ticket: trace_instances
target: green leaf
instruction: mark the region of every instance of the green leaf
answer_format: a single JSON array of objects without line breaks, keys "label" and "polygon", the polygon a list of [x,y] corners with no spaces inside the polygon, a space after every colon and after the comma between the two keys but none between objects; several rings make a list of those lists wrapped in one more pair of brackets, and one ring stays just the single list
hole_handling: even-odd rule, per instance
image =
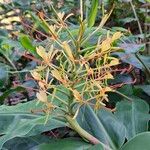
[{"label": "green leaf", "polygon": [[90,11],[88,21],[88,26],[91,27],[94,25],[96,18],[98,10],[99,0],[92,0],[91,8]]},{"label": "green leaf", "polygon": [[88,132],[105,144],[113,149],[117,149],[121,147],[124,142],[125,138],[125,128],[123,124],[118,120],[116,116],[115,116],[110,112],[104,109],[100,109],[96,114],[90,106],[84,106],[80,111],[79,115],[78,116],[78,121],[82,128],[83,128]]},{"label": "green leaf", "polygon": [[150,148],[150,132],[146,132],[139,134],[133,138],[122,147],[121,150],[149,150]]},{"label": "green leaf", "polygon": [[0,104],[3,104],[4,101],[11,93],[16,92],[22,91],[26,91],[26,89],[22,87],[18,86],[19,87],[12,88],[8,90],[7,90],[1,95],[0,96]]},{"label": "green leaf", "polygon": [[38,145],[43,143],[47,143],[51,140],[50,136],[38,135],[34,136],[26,137],[20,137],[14,138],[8,141],[4,144],[3,149],[10,150],[10,149],[13,150],[20,150],[18,149],[24,150],[28,150],[33,148]]},{"label": "green leaf", "polygon": [[30,11],[27,12],[31,15],[31,16],[36,26],[36,27],[40,27],[47,33],[49,33],[49,28],[46,23],[41,20],[37,15],[34,15],[36,14]]},{"label": "green leaf", "polygon": [[108,82],[114,85],[117,84],[122,84],[120,83],[128,84],[133,82],[133,80],[131,76],[132,75],[126,74],[118,74],[116,75],[115,75],[113,80],[109,80]]},{"label": "green leaf", "polygon": [[150,96],[150,85],[138,85],[134,87],[137,88],[138,88],[143,90],[146,94]]},{"label": "green leaf", "polygon": [[121,43],[123,44],[119,44],[120,48],[122,48],[126,54],[136,53],[136,52],[140,51],[144,51],[145,47],[145,44],[141,44],[127,43]]},{"label": "green leaf", "polygon": [[[87,150],[89,150],[90,147],[92,147],[92,145],[83,141],[82,139],[78,138],[67,138],[60,140],[61,139],[57,140],[51,140],[49,144],[42,144],[37,147],[36,146],[37,150],[57,150],[55,149],[62,150],[84,150],[82,149]],[[98,150],[103,150],[102,148]]]},{"label": "green leaf", "polygon": [[[123,97],[114,92],[109,92],[108,94],[109,104],[114,107],[115,107],[116,103],[123,100]],[[117,89],[117,91],[127,96],[129,96],[133,95],[133,90],[132,85],[128,85],[130,84],[126,85],[125,85],[120,88]]]},{"label": "green leaf", "polygon": [[149,109],[149,105],[144,101],[143,100],[136,97],[133,97],[134,101],[133,102],[129,102],[125,100],[117,103],[116,108],[115,116],[123,123],[126,129],[126,137],[127,139],[131,139],[132,137],[136,136],[136,134],[143,132],[148,131],[148,121],[150,120]]},{"label": "green leaf", "polygon": [[7,84],[8,80],[8,66],[2,63],[0,63],[0,88],[2,88]]},{"label": "green leaf", "polygon": [[32,54],[36,55],[37,53],[36,52],[36,48],[32,43],[30,39],[27,35],[21,34],[23,35],[20,35],[19,39],[23,47],[27,50]]},{"label": "green leaf", "polygon": [[[2,136],[0,138],[0,149],[2,148],[3,144],[7,141],[16,137],[27,137],[36,135],[41,133],[47,131],[57,128],[66,126],[66,123],[61,120],[58,120],[56,117],[55,119],[52,113],[50,116],[49,116],[46,124],[44,124],[47,116],[43,113],[31,113],[31,110],[39,110],[43,109],[43,108],[42,104],[36,105],[37,101],[35,100],[33,101],[22,104],[19,104],[15,106],[6,106],[4,105],[0,106],[0,132]],[[56,113],[56,111],[53,112]]]},{"label": "green leaf", "polygon": [[[126,63],[130,64],[137,68],[141,69],[145,69],[143,65],[141,63],[137,58],[135,55],[136,54],[133,54],[129,53],[131,54],[126,54],[122,52],[116,52],[118,53],[113,53],[118,56],[119,56],[122,61]],[[140,59],[144,62],[146,66],[150,66],[150,57],[148,56],[139,55]]]},{"label": "green leaf", "polygon": [[95,145],[88,149],[89,150],[104,150],[104,149],[101,144],[96,144],[98,145]]}]

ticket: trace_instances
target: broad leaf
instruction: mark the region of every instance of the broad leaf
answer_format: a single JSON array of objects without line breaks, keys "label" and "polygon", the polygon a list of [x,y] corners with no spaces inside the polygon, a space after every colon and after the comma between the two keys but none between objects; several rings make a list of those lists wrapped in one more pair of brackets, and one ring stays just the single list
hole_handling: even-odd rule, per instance
[{"label": "broad leaf", "polygon": [[124,53],[128,54],[135,53],[139,51],[143,51],[145,47],[145,45],[143,44],[139,44],[127,43],[123,43],[118,45],[126,52]]},{"label": "broad leaf", "polygon": [[[60,140],[61,139],[57,140],[51,140],[49,144],[42,144],[37,147],[36,146],[37,150],[57,150],[55,149],[62,150],[84,150],[82,149],[86,150],[90,150],[88,149],[92,147],[92,145],[88,143],[83,141],[82,139],[78,138],[67,138]],[[99,150],[103,150],[103,149],[101,146]]]},{"label": "broad leaf", "polygon": [[150,96],[150,85],[139,85],[135,86],[135,88],[139,88],[143,90],[146,94]]},{"label": "broad leaf", "polygon": [[93,109],[89,106],[86,106],[82,108],[79,114],[78,119],[79,124],[88,132],[100,140],[101,142],[114,149],[119,149],[117,148],[121,147],[124,142],[125,138],[125,128],[123,124],[118,120],[116,116],[115,116],[110,112],[104,109],[100,109],[97,113],[94,113]]},{"label": "broad leaf", "polygon": [[[35,104],[38,103],[34,100],[35,101],[28,102],[24,104],[19,104],[15,106],[6,106],[4,105],[0,106],[0,132],[2,136],[0,138],[0,149],[1,149],[4,143],[9,140],[16,137],[24,137],[33,136],[42,133],[42,132],[51,130],[57,128],[66,126],[65,122],[59,120],[55,118],[53,118],[53,114],[50,115],[47,120],[47,122],[45,125],[46,117],[47,117],[45,114],[41,113],[36,113],[36,110],[40,110],[44,108],[43,107],[41,104],[37,105]],[[33,113],[30,112],[33,111]],[[34,112],[35,110],[35,114]]]},{"label": "broad leaf", "polygon": [[[124,99],[123,98],[123,97],[114,92],[112,92],[108,93],[109,105],[110,103],[110,105],[115,107],[116,103]],[[126,85],[122,86],[122,87],[117,89],[117,91],[127,96],[129,96],[133,95],[133,90],[132,85]]]},{"label": "broad leaf", "polygon": [[125,100],[117,103],[115,115],[124,125],[126,128],[126,137],[127,139],[131,139],[132,137],[136,136],[136,134],[146,131],[148,131],[148,121],[150,120],[149,109],[149,105],[144,101],[143,100],[136,97],[133,97],[134,101],[133,102],[129,102]]},{"label": "broad leaf", "polygon": [[[132,54],[126,54],[122,52],[116,52],[118,53],[113,53],[118,56],[119,56],[122,61],[126,63],[130,64],[137,68],[142,69],[146,69],[144,67],[134,54],[130,53]],[[150,66],[150,57],[146,56],[139,55],[140,59],[144,62],[146,66]]]},{"label": "broad leaf", "polygon": [[52,139],[48,136],[40,135],[35,135],[37,136],[23,137],[14,138],[5,143],[3,147],[4,149],[8,150],[12,149],[10,150],[20,150],[18,149],[25,150],[30,150],[36,146],[43,143],[47,143]]},{"label": "broad leaf", "polygon": [[89,148],[88,150],[105,150],[102,146],[101,144],[96,144],[98,145],[95,145]]},{"label": "broad leaf", "polygon": [[122,147],[121,150],[149,150],[150,148],[150,132],[146,132],[139,134],[133,138]]},{"label": "broad leaf", "polygon": [[117,84],[122,84],[120,83],[128,84],[133,82],[133,80],[131,76],[132,75],[126,74],[119,74],[115,76],[114,75],[114,79],[109,81],[109,83],[114,85]]}]

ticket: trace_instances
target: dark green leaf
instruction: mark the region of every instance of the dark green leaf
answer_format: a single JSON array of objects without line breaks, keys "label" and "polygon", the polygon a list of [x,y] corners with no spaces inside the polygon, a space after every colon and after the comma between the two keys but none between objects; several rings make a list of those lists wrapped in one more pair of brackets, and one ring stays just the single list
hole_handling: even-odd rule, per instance
[{"label": "dark green leaf", "polygon": [[150,85],[139,85],[135,86],[135,88],[139,88],[143,90],[146,94],[150,96]]}]

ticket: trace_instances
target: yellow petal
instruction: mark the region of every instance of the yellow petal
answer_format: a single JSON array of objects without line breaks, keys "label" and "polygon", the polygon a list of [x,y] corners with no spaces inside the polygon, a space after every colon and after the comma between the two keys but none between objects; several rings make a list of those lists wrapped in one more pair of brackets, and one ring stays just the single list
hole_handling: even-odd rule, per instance
[{"label": "yellow petal", "polygon": [[104,93],[109,92],[113,90],[109,87],[104,87],[106,88],[102,88],[100,91],[100,95],[101,97],[105,97],[107,95]]},{"label": "yellow petal", "polygon": [[34,68],[35,71],[39,72],[45,69],[47,67],[45,66],[37,66],[35,70]]},{"label": "yellow petal", "polygon": [[102,78],[107,79],[114,79],[113,75],[110,73],[108,73]]},{"label": "yellow petal", "polygon": [[46,92],[41,90],[42,91],[39,91],[36,95],[38,100],[42,102],[47,102],[47,96]]},{"label": "yellow petal", "polygon": [[56,28],[57,27],[53,25],[49,25],[49,29],[54,35]]},{"label": "yellow petal", "polygon": [[62,13],[61,12],[57,13],[57,14],[60,20],[63,20],[63,18],[65,14],[63,11]]},{"label": "yellow petal", "polygon": [[51,71],[53,77],[54,77],[58,80],[62,82],[63,82],[63,78],[61,76],[60,72],[57,70],[55,69]]},{"label": "yellow petal", "polygon": [[68,56],[70,60],[74,62],[74,58],[72,52],[72,51],[69,45],[65,40],[63,43],[63,47],[65,51],[65,52]]},{"label": "yellow petal", "polygon": [[82,98],[80,94],[77,90],[72,90],[74,96],[76,100],[81,102],[82,100]]},{"label": "yellow petal", "polygon": [[122,33],[121,32],[117,32],[113,34],[115,35],[112,36],[112,42],[113,42],[118,39],[122,36]]},{"label": "yellow petal", "polygon": [[99,88],[100,89],[102,89],[101,85],[98,81],[92,80],[92,81],[94,85],[95,86]]},{"label": "yellow petal", "polygon": [[38,72],[34,71],[32,72],[31,73],[32,77],[36,80],[41,80],[41,76]]},{"label": "yellow petal", "polygon": [[110,61],[109,66],[114,66],[119,64],[119,60],[117,58],[113,58],[113,60],[111,60],[111,63]]},{"label": "yellow petal", "polygon": [[48,55],[45,50],[42,46],[40,46],[36,48],[37,53],[42,59],[43,57],[43,59],[47,64],[48,62]]},{"label": "yellow petal", "polygon": [[111,47],[111,40],[112,39],[108,38],[107,39],[103,41],[101,47],[101,51],[104,52],[110,49]]},{"label": "yellow petal", "polygon": [[109,92],[113,90],[109,87],[105,87],[104,90],[105,92]]},{"label": "yellow petal", "polygon": [[45,81],[39,81],[38,83],[41,89],[45,89],[46,85],[44,82]]}]

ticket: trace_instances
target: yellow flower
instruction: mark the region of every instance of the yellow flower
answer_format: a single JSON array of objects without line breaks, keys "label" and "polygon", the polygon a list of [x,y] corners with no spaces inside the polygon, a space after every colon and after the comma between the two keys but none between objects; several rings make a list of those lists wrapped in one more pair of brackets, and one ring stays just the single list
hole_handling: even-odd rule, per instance
[{"label": "yellow flower", "polygon": [[65,52],[71,61],[74,62],[74,57],[71,49],[69,45],[65,40],[63,43],[63,47]]},{"label": "yellow flower", "polygon": [[101,47],[101,51],[104,52],[108,51],[111,47],[111,38],[108,38],[102,42]]},{"label": "yellow flower", "polygon": [[113,34],[112,38],[112,42],[114,42],[116,40],[121,39],[119,38],[123,35],[122,34],[121,32],[117,32]]},{"label": "yellow flower", "polygon": [[109,64],[109,66],[114,66],[119,64],[119,59],[115,58],[113,58]]},{"label": "yellow flower", "polygon": [[36,48],[37,54],[43,59],[46,64],[49,64],[49,61],[48,54],[47,54],[45,49],[41,46],[40,46]]},{"label": "yellow flower", "polygon": [[72,90],[72,91],[75,98],[78,102],[82,103],[83,101],[82,102],[82,97],[80,93],[75,89]]},{"label": "yellow flower", "polygon": [[108,72],[102,79],[114,79],[113,75],[112,74]]},{"label": "yellow flower", "polygon": [[59,71],[55,69],[54,68],[51,72],[53,77],[62,82],[63,82],[63,79]]},{"label": "yellow flower", "polygon": [[31,73],[31,74],[34,79],[39,81],[40,79],[41,81],[41,76],[38,72],[34,71],[32,72]]},{"label": "yellow flower", "polygon": [[38,100],[44,103],[48,103],[46,102],[48,101],[46,92],[42,90],[40,90],[36,95]]}]

